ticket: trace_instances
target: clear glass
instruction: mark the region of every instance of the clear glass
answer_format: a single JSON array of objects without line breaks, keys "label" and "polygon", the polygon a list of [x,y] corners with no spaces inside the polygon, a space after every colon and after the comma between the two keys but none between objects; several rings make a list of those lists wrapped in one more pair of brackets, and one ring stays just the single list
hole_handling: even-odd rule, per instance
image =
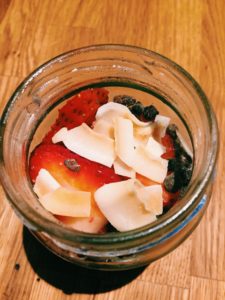
[{"label": "clear glass", "polygon": [[[161,257],[175,248],[192,232],[199,222],[207,206],[211,194],[218,149],[218,133],[216,119],[209,103],[201,88],[189,74],[175,63],[156,53],[141,48],[119,45],[97,45],[68,52],[53,59],[41,66],[26,78],[16,90],[10,99],[1,117],[0,136],[0,180],[10,203],[21,220],[34,234],[41,241],[52,251],[58,255],[70,261],[86,267],[108,270],[117,270],[133,268],[144,265]],[[194,168],[192,178],[186,194],[175,206],[153,223],[138,229],[122,233],[117,232],[100,235],[79,232],[65,226],[58,221],[49,213],[42,208],[33,192],[28,173],[28,162],[31,149],[41,137],[37,135],[37,127],[42,134],[47,128],[46,123],[41,121],[47,118],[50,123],[53,109],[73,93],[86,88],[96,86],[106,86],[116,93],[129,89],[129,94],[140,97],[145,104],[154,104],[160,109],[160,113],[172,116],[173,121],[178,124],[182,134],[194,151]]]}]

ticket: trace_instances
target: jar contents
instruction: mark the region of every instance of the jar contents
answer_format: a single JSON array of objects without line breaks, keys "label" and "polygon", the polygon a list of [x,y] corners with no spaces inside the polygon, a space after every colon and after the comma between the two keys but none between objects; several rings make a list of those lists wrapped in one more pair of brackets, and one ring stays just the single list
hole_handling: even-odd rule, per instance
[{"label": "jar contents", "polygon": [[29,172],[34,191],[37,195],[41,205],[65,225],[84,232],[101,234],[110,231],[126,231],[138,228],[154,221],[176,203],[183,195],[190,181],[192,173],[193,159],[192,153],[184,141],[176,125],[171,123],[170,117],[161,115],[154,105],[145,106],[139,101],[128,95],[117,95],[110,98],[109,92],[104,88],[94,88],[85,90],[71,97],[59,110],[56,120],[40,143],[31,154],[29,164]]}]

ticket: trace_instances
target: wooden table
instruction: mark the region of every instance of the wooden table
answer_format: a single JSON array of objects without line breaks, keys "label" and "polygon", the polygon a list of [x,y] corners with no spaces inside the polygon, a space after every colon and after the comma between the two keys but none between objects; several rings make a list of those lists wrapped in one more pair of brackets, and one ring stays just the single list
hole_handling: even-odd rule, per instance
[{"label": "wooden table", "polygon": [[50,58],[70,49],[97,43],[125,43],[145,47],[158,52],[172,59],[189,71],[201,85],[212,103],[218,119],[221,136],[221,144],[216,183],[211,203],[201,223],[190,237],[179,247],[169,255],[153,263],[144,269],[117,274],[108,274],[84,270],[66,263],[52,255],[33,239],[17,218],[6,201],[2,189],[0,195],[0,299],[17,300],[93,299],[98,300],[114,299],[183,300],[210,300],[225,299],[225,203],[224,199],[225,189],[225,161],[224,157],[225,119],[225,0],[219,0],[97,0],[22,0],[0,0],[0,92],[1,110],[18,83],[36,67]]}]

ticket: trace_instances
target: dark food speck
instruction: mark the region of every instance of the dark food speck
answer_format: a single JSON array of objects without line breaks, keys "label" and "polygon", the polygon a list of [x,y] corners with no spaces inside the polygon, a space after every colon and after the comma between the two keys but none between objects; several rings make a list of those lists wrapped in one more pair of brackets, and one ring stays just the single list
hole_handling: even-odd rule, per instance
[{"label": "dark food speck", "polygon": [[124,105],[128,107],[134,105],[137,101],[137,100],[130,96],[126,95],[118,95],[113,98],[113,102],[118,103]]},{"label": "dark food speck", "polygon": [[65,161],[64,159],[64,164],[67,168],[71,170],[71,171],[78,172],[80,171],[80,166],[75,159],[66,159]]},{"label": "dark food speck", "polygon": [[148,121],[154,121],[156,116],[158,115],[156,114],[159,114],[158,110],[152,105],[148,106],[147,105],[144,109],[143,114],[144,118]]},{"label": "dark food speck", "polygon": [[174,159],[170,159],[168,165],[168,170],[169,174],[167,176],[164,181],[164,185],[167,191],[173,193],[178,191],[185,187],[189,184],[192,174],[192,159],[190,155],[185,151],[179,138],[177,135],[177,126],[173,124],[170,124],[167,128],[166,133],[172,138],[175,150],[175,157]]},{"label": "dark food speck", "polygon": [[174,141],[177,137],[177,129],[178,129],[176,125],[175,124],[171,124],[167,127],[166,132]]},{"label": "dark food speck", "polygon": [[139,102],[138,102],[133,105],[129,107],[130,111],[136,116],[141,116],[144,110],[144,109],[143,105]]},{"label": "dark food speck", "polygon": [[18,263],[16,263],[14,268],[17,270],[21,269],[20,268],[20,264]]}]

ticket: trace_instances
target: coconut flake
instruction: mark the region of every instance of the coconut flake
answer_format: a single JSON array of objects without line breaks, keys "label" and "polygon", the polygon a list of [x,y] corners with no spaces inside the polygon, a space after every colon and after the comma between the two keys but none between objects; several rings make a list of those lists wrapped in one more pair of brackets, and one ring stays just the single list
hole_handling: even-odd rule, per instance
[{"label": "coconut flake", "polygon": [[59,187],[59,188],[39,198],[39,200],[43,207],[50,212],[56,215],[66,216],[73,217],[86,217],[90,216],[91,208],[91,193],[89,192],[79,191],[70,189],[63,187]]},{"label": "coconut flake", "polygon": [[144,205],[137,196],[135,189],[135,184],[136,180],[132,179],[128,179],[130,180],[114,183],[106,184],[98,189],[94,194],[95,200],[97,204],[102,212],[106,217],[111,224],[119,231],[125,231],[135,229],[148,224],[156,220],[156,216],[151,212],[146,210]]},{"label": "coconut flake", "polygon": [[41,197],[48,193],[53,191],[60,187],[60,185],[56,179],[45,169],[41,168],[39,172],[34,185],[33,189],[35,193],[36,193],[38,197]]},{"label": "coconut flake", "polygon": [[67,148],[73,152],[79,154],[79,155],[92,161],[100,163],[106,166],[111,167],[115,159],[114,140],[107,137],[94,131],[87,125],[84,123],[79,126],[67,131],[64,136],[62,141]]},{"label": "coconut flake", "polygon": [[138,146],[135,150],[134,160],[133,161],[132,166],[135,171],[140,174],[156,182],[161,183],[163,182],[166,176],[167,172],[168,161],[159,157],[157,157],[151,154],[151,153],[147,148],[142,146]]}]

